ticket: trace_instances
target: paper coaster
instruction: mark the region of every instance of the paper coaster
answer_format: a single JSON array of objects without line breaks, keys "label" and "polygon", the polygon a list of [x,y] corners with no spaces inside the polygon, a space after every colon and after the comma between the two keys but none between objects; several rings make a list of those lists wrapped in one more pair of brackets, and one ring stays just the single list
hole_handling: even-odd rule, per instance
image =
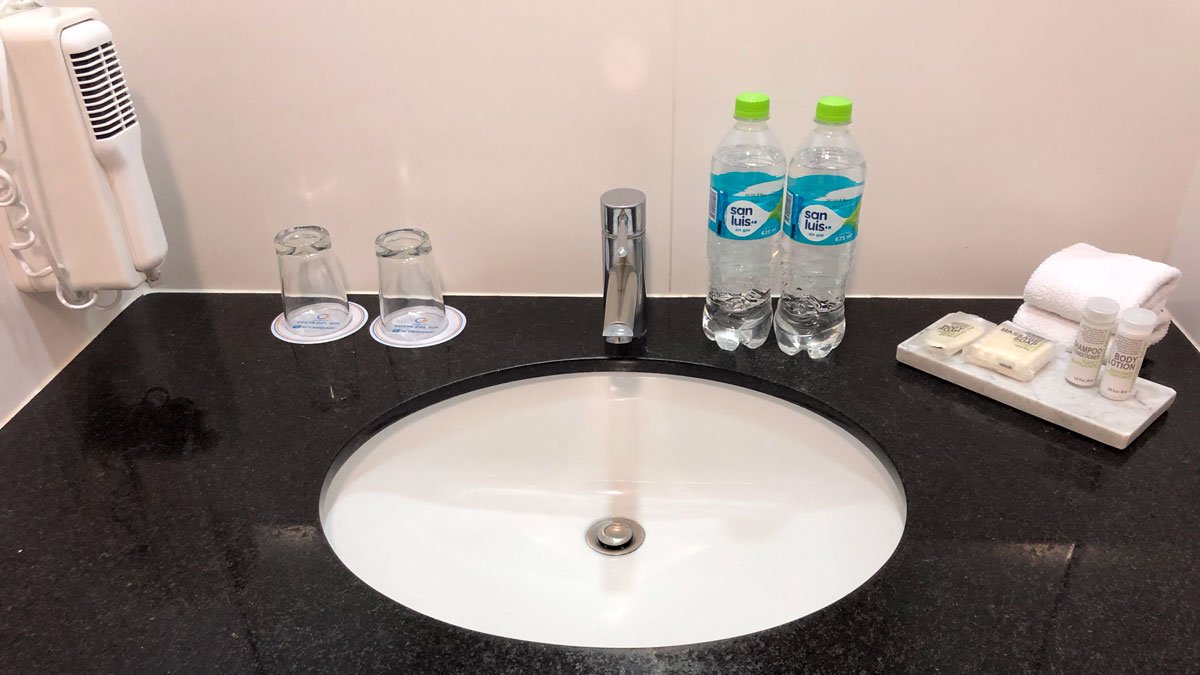
[{"label": "paper coaster", "polygon": [[370,326],[370,334],[378,342],[387,346],[407,349],[432,346],[446,342],[454,338],[464,330],[466,323],[465,315],[456,308],[446,305],[445,309],[447,324],[443,331],[435,335],[418,340],[404,341],[394,339],[389,336],[383,327],[381,319],[377,317]]},{"label": "paper coaster", "polygon": [[305,336],[296,334],[290,331],[284,316],[282,313],[275,318],[271,325],[271,331],[274,336],[283,341],[295,344],[318,344],[334,341],[352,334],[358,330],[367,323],[367,312],[363,306],[353,302],[349,302],[350,320],[343,328],[328,334],[316,336]]}]

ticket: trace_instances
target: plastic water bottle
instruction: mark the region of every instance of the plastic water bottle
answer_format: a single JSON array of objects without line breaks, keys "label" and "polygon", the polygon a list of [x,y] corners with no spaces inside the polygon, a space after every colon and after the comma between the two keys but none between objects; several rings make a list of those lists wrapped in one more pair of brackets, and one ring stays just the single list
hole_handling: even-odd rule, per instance
[{"label": "plastic water bottle", "polygon": [[736,123],[719,144],[712,158],[709,206],[707,251],[709,264],[709,287],[702,322],[705,335],[725,350],[735,350],[741,343],[752,349],[762,345],[769,335],[771,323],[772,266],[781,227],[780,214],[786,167],[786,153],[768,126],[769,96],[759,93],[743,93],[736,97],[734,115]]},{"label": "plastic water bottle", "polygon": [[782,284],[780,301],[775,316],[776,337],[780,348],[790,356],[805,350],[814,359],[823,358],[841,343],[845,332],[844,298],[846,281],[851,269],[859,224],[860,203],[864,187],[866,167],[865,160],[849,130],[852,102],[844,97],[824,97],[818,101],[815,120],[817,127],[796,151],[789,165],[781,251]]}]

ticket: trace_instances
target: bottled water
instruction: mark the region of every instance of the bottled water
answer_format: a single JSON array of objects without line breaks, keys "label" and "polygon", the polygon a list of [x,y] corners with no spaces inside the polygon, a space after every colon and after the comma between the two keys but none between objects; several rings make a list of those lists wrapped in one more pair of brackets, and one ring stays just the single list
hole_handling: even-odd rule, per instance
[{"label": "bottled water", "polygon": [[769,335],[771,322],[772,265],[781,226],[780,211],[784,187],[786,155],[779,141],[768,127],[769,99],[764,93],[742,93],[735,101],[735,124],[719,144],[712,159],[707,249],[709,265],[709,287],[702,322],[705,335],[725,350],[735,350],[741,343],[752,349],[762,345]]},{"label": "bottled water", "polygon": [[774,320],[779,347],[790,356],[805,350],[812,359],[823,358],[841,343],[845,332],[844,297],[846,280],[851,269],[858,230],[860,205],[866,170],[865,160],[849,130],[852,102],[842,97],[824,97],[817,103],[817,127],[797,150],[789,165],[781,251],[782,284],[780,300]]}]

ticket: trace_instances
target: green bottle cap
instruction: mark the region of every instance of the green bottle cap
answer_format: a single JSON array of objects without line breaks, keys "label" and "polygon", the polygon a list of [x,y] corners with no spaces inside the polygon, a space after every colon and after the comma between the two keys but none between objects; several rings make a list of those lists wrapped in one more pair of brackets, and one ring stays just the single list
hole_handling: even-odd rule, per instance
[{"label": "green bottle cap", "polygon": [[816,108],[815,121],[820,124],[850,124],[853,105],[850,99],[839,96],[827,96],[819,99]]},{"label": "green bottle cap", "polygon": [[745,120],[761,120],[769,118],[770,100],[768,95],[760,92],[743,92],[735,98],[734,118]]}]

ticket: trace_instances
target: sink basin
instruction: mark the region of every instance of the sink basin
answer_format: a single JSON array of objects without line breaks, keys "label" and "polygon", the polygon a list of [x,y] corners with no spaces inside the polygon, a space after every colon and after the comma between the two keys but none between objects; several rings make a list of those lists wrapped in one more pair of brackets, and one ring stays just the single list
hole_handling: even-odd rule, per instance
[{"label": "sink basin", "polygon": [[[585,647],[660,647],[730,638],[784,624],[824,608],[858,588],[883,566],[900,541],[907,513],[903,489],[890,463],[839,425],[803,407],[743,387],[676,375],[608,371],[539,377],[481,389],[434,404],[381,429],[332,470],[321,496],[320,513],[325,535],[340,560],[365,583],[408,608],[457,626],[508,638]],[[630,519],[644,531],[633,551],[591,546],[589,526],[610,516]]]}]

